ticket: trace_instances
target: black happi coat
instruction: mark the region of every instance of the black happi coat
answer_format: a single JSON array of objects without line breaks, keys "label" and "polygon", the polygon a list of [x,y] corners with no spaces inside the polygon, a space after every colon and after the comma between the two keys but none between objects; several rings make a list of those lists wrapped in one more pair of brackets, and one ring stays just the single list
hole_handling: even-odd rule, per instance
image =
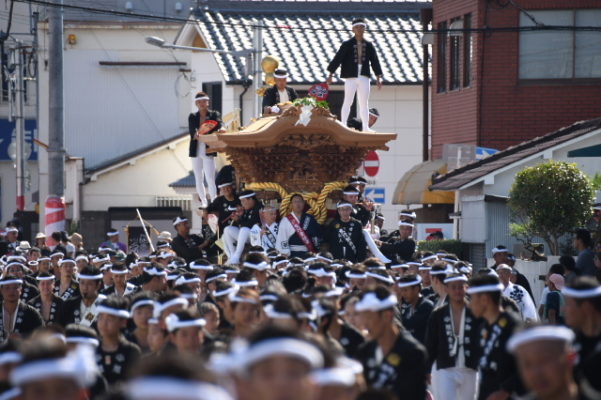
[{"label": "black happi coat", "polygon": [[465,359],[465,366],[474,370],[478,369],[480,354],[480,327],[483,321],[474,317],[467,305],[465,309],[464,326],[464,338],[463,343],[458,343],[453,330],[450,305],[448,303],[433,311],[428,322],[425,344],[428,351],[430,368],[436,361],[436,368],[439,369],[451,368],[456,366],[458,352],[463,348]]},{"label": "black happi coat", "polygon": [[337,218],[329,225],[324,236],[325,242],[329,244],[329,250],[335,259],[345,259],[354,263],[364,261],[367,255],[366,248],[367,245],[364,238],[361,223],[353,218],[348,222],[344,222]]},{"label": "black happi coat", "polygon": [[[12,333],[19,334],[26,337],[36,329],[43,326],[42,318],[38,311],[31,306],[21,301],[18,304],[16,312],[16,317]],[[3,300],[0,304],[0,342],[4,342],[9,336],[5,333],[4,308],[4,304]]]},{"label": "black happi coat", "polygon": [[583,397],[589,400],[601,398],[601,379],[599,379],[599,371],[601,371],[601,335],[594,337],[589,337],[584,335],[578,331],[574,345],[579,354],[578,361],[575,367],[574,373]]},{"label": "black happi coat", "polygon": [[140,348],[136,345],[128,341],[123,336],[120,340],[117,350],[113,352],[104,351],[100,345],[96,351],[96,361],[100,371],[110,386],[126,379],[125,375],[134,362],[138,359],[141,353]]},{"label": "black happi coat", "polygon": [[203,258],[203,254],[201,249],[198,247],[205,241],[201,236],[194,234],[189,234],[187,238],[185,238],[178,234],[171,242],[171,246],[177,255],[185,259],[187,263],[191,262],[198,259]]},{"label": "black happi coat", "polygon": [[68,300],[72,298],[77,297],[80,295],[79,288],[79,283],[74,280],[72,280],[70,285],[61,296],[60,291],[60,281],[57,280],[55,283],[54,294],[64,300]]},{"label": "black happi coat", "polygon": [[241,228],[244,227],[251,229],[255,224],[261,224],[260,219],[259,212],[262,207],[261,201],[255,200],[255,206],[251,209],[247,210],[245,209],[243,214],[237,222],[236,220],[236,225]]},{"label": "black happi coat", "polygon": [[396,239],[391,242],[386,243],[382,243],[380,247],[381,252],[389,258],[394,258],[397,256],[402,260],[406,261],[411,260],[416,248],[416,243],[414,239],[410,238],[404,240]]},{"label": "black happi coat", "polygon": [[[71,323],[79,324],[84,319],[96,318],[96,314],[88,315],[81,315],[81,304],[83,300],[81,297],[76,297],[65,301],[63,308],[63,316],[62,318],[65,326]],[[97,304],[100,300],[97,298],[95,301]]]},{"label": "black happi coat", "polygon": [[364,207],[361,205],[357,204],[353,206],[353,211],[351,215],[352,217],[353,218],[361,222],[362,226],[364,227],[370,222],[371,216],[371,212],[369,211]]},{"label": "black happi coat", "polygon": [[[273,85],[272,87],[268,88],[265,92],[262,103],[262,108],[273,106],[281,102],[279,92],[277,86]],[[292,102],[298,98],[298,94],[293,88],[286,86],[285,89],[288,93],[289,101]]]},{"label": "black happi coat", "polygon": [[362,39],[362,58],[358,60],[357,41],[354,37],[342,43],[335,56],[329,64],[327,70],[333,75],[340,65],[341,67],[341,78],[354,78],[358,77],[358,70],[357,66],[361,64],[361,75],[370,77],[372,68],[377,76],[382,76],[382,71],[378,57],[375,48],[371,42]]},{"label": "black happi coat", "polygon": [[343,348],[345,353],[348,357],[355,357],[356,354],[359,348],[365,341],[365,339],[357,329],[345,322],[341,328],[341,335],[338,341]]},{"label": "black happi coat", "polygon": [[33,307],[37,310],[44,321],[45,326],[56,324],[63,325],[63,321],[64,311],[63,312],[64,304],[64,300],[57,296],[53,294],[49,318],[48,320],[44,320],[42,312],[42,301],[41,296],[38,295],[29,301],[29,305]]},{"label": "black happi coat", "polygon": [[207,213],[214,213],[218,215],[218,221],[220,230],[222,234],[225,227],[229,225],[229,219],[228,219],[233,212],[232,210],[241,205],[241,203],[237,196],[234,197],[234,200],[230,201],[223,196],[218,196],[210,203],[207,209]]},{"label": "black happi coat", "polygon": [[32,299],[37,296],[39,295],[39,291],[36,286],[30,283],[30,282],[25,279],[23,279],[22,289],[21,300],[27,303]]},{"label": "black happi coat", "polygon": [[425,345],[425,338],[428,321],[434,307],[433,303],[429,300],[420,296],[414,312],[412,313],[412,306],[404,302],[401,306],[401,313],[403,326],[413,335],[413,337]]},{"label": "black happi coat", "polygon": [[[321,243],[322,235],[322,228],[321,226],[312,215],[306,213],[302,213],[299,224],[304,230],[316,249],[319,249]],[[288,239],[288,246],[304,246],[304,243],[295,231]],[[302,252],[291,251],[291,257],[302,256]]]},{"label": "black happi coat", "polygon": [[397,338],[395,343],[389,354],[383,354],[377,342],[373,340],[366,343],[360,348],[357,354],[357,358],[363,365],[365,379],[369,386],[379,389],[384,389],[393,393],[397,398],[405,400],[424,400],[426,396],[426,376],[429,372],[427,368],[427,353],[423,345],[416,340],[406,331],[402,331]]},{"label": "black happi coat", "polygon": [[481,356],[479,362],[479,368],[481,375],[479,399],[486,400],[491,393],[501,390],[512,393],[521,391],[521,383],[513,355],[508,352],[506,348],[506,344],[513,333],[520,323],[519,317],[510,312],[503,311],[492,325],[489,325],[487,321],[483,321],[480,331],[480,340]]},{"label": "black happi coat", "polygon": [[[200,112],[189,114],[188,120],[190,140],[189,149],[189,157],[197,157],[197,153],[198,141],[195,137],[196,131],[200,126]],[[205,134],[212,134],[222,128],[223,124],[220,112],[213,110],[208,110],[206,120],[213,120],[218,122],[218,125],[214,127],[211,131]],[[207,155],[214,155],[217,153],[207,153]]]}]

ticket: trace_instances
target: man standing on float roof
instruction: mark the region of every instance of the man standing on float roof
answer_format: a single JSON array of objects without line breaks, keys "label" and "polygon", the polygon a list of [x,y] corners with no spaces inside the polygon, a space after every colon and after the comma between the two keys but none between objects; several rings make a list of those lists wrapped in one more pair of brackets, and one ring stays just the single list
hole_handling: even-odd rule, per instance
[{"label": "man standing on float roof", "polygon": [[341,111],[341,121],[346,126],[349,116],[351,107],[356,93],[358,93],[358,101],[357,101],[359,117],[362,122],[362,131],[372,131],[369,127],[369,108],[368,104],[370,89],[370,71],[372,68],[376,75],[376,82],[379,89],[382,87],[382,71],[376,51],[372,43],[365,40],[364,35],[366,27],[366,22],[362,19],[355,19],[352,23],[352,28],[354,37],[342,43],[335,56],[330,63],[327,68],[329,75],[327,79],[327,84],[332,84],[332,79],[336,70],[341,66],[341,76],[345,81],[345,85],[344,100]]}]

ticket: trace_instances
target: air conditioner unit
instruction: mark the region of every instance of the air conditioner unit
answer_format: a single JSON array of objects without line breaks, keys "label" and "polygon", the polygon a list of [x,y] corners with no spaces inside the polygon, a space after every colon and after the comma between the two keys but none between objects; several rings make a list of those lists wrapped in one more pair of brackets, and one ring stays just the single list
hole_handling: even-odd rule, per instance
[{"label": "air conditioner unit", "polygon": [[132,11],[133,9],[133,2],[129,1],[126,1],[125,4],[125,9],[128,11]]}]

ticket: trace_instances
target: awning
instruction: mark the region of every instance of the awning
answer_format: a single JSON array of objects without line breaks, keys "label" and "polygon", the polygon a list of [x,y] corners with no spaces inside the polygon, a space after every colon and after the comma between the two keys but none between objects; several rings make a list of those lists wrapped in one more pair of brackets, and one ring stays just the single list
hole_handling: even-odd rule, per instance
[{"label": "awning", "polygon": [[393,204],[401,204],[405,205],[418,204],[454,204],[454,191],[431,191],[428,189],[432,182],[432,176],[446,173],[446,163],[442,160],[435,160],[421,163],[415,166],[403,175],[397,184],[392,201]]}]

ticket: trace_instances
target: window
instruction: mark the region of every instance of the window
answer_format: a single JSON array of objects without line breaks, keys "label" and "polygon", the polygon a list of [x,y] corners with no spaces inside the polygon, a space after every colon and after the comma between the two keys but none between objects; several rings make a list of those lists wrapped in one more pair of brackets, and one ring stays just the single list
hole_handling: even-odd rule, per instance
[{"label": "window", "polygon": [[472,47],[473,43],[472,39],[472,35],[469,29],[471,29],[471,14],[465,14],[464,17],[464,28],[463,41],[464,50],[463,55],[463,87],[469,87],[471,83],[471,75],[472,53]]},{"label": "window", "polygon": [[222,86],[221,82],[210,82],[202,84],[202,91],[206,92],[209,96],[211,100],[210,108],[217,111],[222,112]]},{"label": "window", "polygon": [[[460,47],[462,36],[455,33],[451,33],[450,38],[450,46],[449,50],[450,54],[450,90],[458,89],[460,86]],[[451,20],[451,26],[452,28],[455,21],[460,21],[460,17],[455,19]]]},{"label": "window", "polygon": [[[528,31],[520,33],[519,68],[519,79],[562,79],[585,78],[601,78],[601,31],[584,31],[550,30],[548,31]],[[601,27],[601,10],[582,9],[582,10],[532,11],[528,13],[537,21],[546,25],[571,26],[588,26]],[[520,13],[520,27],[528,27],[535,26],[535,22],[525,13]]]},{"label": "window", "polygon": [[437,91],[442,92],[446,91],[446,51],[447,53],[446,45],[447,35],[446,31],[447,27],[447,22],[442,22],[438,24],[438,30],[439,32],[437,38],[438,43],[437,44],[438,49],[437,54],[438,59],[437,64]]}]

